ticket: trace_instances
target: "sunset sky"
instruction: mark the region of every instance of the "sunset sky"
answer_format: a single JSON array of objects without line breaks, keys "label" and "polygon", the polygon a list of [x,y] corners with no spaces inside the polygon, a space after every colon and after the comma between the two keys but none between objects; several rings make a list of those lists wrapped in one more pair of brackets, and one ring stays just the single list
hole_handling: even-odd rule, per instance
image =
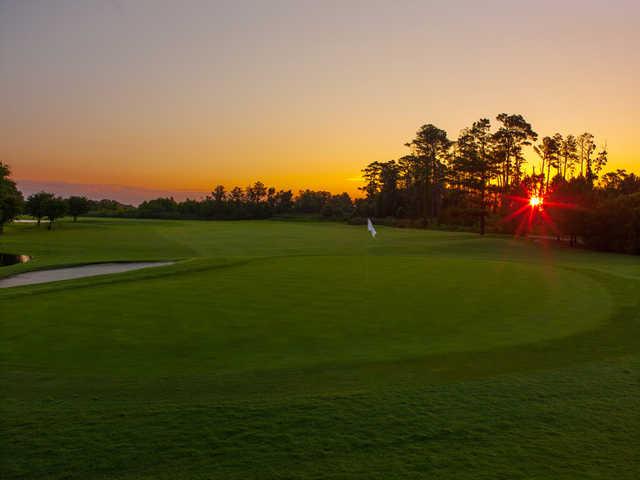
[{"label": "sunset sky", "polygon": [[638,148],[640,105],[640,2],[634,1],[358,1],[168,1],[150,0],[24,1],[0,0],[0,159],[10,164],[17,179],[30,181],[111,184],[165,190],[209,191],[215,184],[244,185],[257,179],[280,188],[308,188],[355,193],[361,168],[370,161],[395,159],[408,151],[403,147],[421,124],[432,123],[447,130],[451,139],[480,116],[494,118],[499,112],[522,113],[540,135],[592,132],[598,142],[608,141],[611,169],[640,170]]}]

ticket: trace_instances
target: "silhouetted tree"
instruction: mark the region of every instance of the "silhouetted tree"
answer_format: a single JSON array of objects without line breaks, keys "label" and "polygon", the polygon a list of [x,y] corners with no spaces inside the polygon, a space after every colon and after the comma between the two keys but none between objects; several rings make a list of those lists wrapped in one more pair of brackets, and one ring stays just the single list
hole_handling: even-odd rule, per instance
[{"label": "silhouetted tree", "polygon": [[608,153],[606,144],[598,153],[594,159],[591,163],[591,167],[588,178],[593,182],[597,179],[600,173],[608,161]]},{"label": "silhouetted tree", "polygon": [[274,199],[275,199],[274,203],[275,213],[286,213],[292,210],[294,204],[293,199],[293,194],[291,190],[281,190],[275,194]]},{"label": "silhouetted tree", "polygon": [[500,147],[500,151],[503,156],[503,170],[502,179],[504,191],[508,191],[510,185],[511,177],[515,177],[515,183],[518,183],[522,173],[521,167],[524,162],[522,150],[524,146],[531,145],[537,138],[537,133],[533,130],[531,125],[526,121],[522,115],[501,113],[496,118],[501,125],[494,135],[494,140]]},{"label": "silhouetted tree", "polygon": [[256,206],[259,205],[262,200],[267,194],[267,190],[265,186],[262,182],[258,181],[253,185],[246,188],[246,194],[249,201],[254,203]]},{"label": "silhouetted tree", "polygon": [[29,196],[25,204],[25,212],[30,215],[34,217],[37,221],[37,226],[40,226],[41,220],[45,215],[44,206],[45,208],[46,201],[54,197],[54,193],[43,192],[39,192]]},{"label": "silhouetted tree", "polygon": [[321,213],[323,217],[337,219],[348,219],[353,213],[353,203],[350,197],[346,192],[338,195],[332,195],[323,207]]},{"label": "silhouetted tree", "polygon": [[425,219],[437,216],[440,202],[440,198],[443,192],[444,172],[451,142],[448,138],[446,131],[442,130],[431,124],[425,124],[417,131],[414,139],[406,145],[412,148],[415,157],[421,165],[422,178],[420,178],[423,189],[423,215]]},{"label": "silhouetted tree", "polygon": [[235,186],[231,191],[231,200],[235,205],[239,205],[243,201],[244,197],[244,193],[241,187],[240,187]]},{"label": "silhouetted tree", "polygon": [[89,211],[90,205],[89,201],[86,197],[78,196],[72,196],[67,199],[68,206],[68,210],[69,214],[73,217],[73,221],[76,222],[79,215],[84,215]]},{"label": "silhouetted tree", "polygon": [[497,172],[495,158],[493,154],[493,137],[490,131],[491,127],[489,119],[483,118],[473,124],[471,128],[464,129],[459,136],[457,141],[451,168],[452,172],[451,176],[462,191],[461,197],[469,199],[470,203],[474,206],[480,221],[480,234],[485,235],[486,200],[488,185]]},{"label": "silhouetted tree", "polygon": [[300,191],[294,203],[295,210],[301,213],[321,213],[323,208],[327,203],[331,197],[330,193],[325,191],[321,191],[303,190],[305,191]]},{"label": "silhouetted tree", "polygon": [[631,194],[606,198],[592,209],[588,211],[588,219],[583,238],[588,246],[601,250],[614,251],[640,255],[640,192]]},{"label": "silhouetted tree", "polygon": [[58,219],[64,216],[67,211],[67,202],[63,198],[59,197],[51,197],[46,200],[44,204],[44,212],[46,217],[49,221],[48,230],[52,230],[54,222]]},{"label": "silhouetted tree", "polygon": [[400,175],[400,165],[393,160],[386,162],[374,162],[366,166],[362,171],[363,177],[367,184],[359,189],[365,192],[374,216],[390,216],[395,215],[399,202],[398,182]]},{"label": "silhouetted tree", "polygon": [[560,143],[559,148],[559,156],[561,160],[562,178],[566,180],[568,173],[573,171],[578,160],[577,145],[577,141],[575,136],[570,134],[563,138],[560,134],[556,134],[559,138]]},{"label": "silhouetted tree", "polygon": [[225,188],[223,185],[217,185],[214,189],[212,193],[212,197],[214,201],[218,204],[220,204],[225,201],[226,197],[226,193]]},{"label": "silhouetted tree", "polygon": [[542,195],[547,189],[548,191],[551,175],[551,168],[559,168],[560,163],[559,158],[561,137],[560,139],[556,136],[553,137],[545,136],[540,144],[535,146],[534,147],[535,152],[539,155],[542,160],[541,167],[541,172],[546,180],[546,183],[540,185],[538,195]]},{"label": "silhouetted tree", "polygon": [[193,219],[198,218],[201,210],[201,203],[196,200],[187,198],[183,201],[177,204],[177,211],[179,215],[179,218],[186,218]]},{"label": "silhouetted tree", "polygon": [[266,200],[269,207],[272,211],[275,209],[275,199],[276,189],[273,187],[269,187],[267,190],[266,197],[267,195],[267,200]]},{"label": "silhouetted tree", "polygon": [[604,191],[610,196],[615,196],[620,194],[625,195],[640,192],[640,177],[632,173],[628,174],[625,169],[619,169],[614,172],[609,172],[603,175],[601,180]]},{"label": "silhouetted tree", "polygon": [[97,216],[104,216],[133,217],[137,216],[137,209],[131,205],[126,205],[114,200],[104,199],[96,201],[94,200],[89,200],[89,214]]},{"label": "silhouetted tree", "polygon": [[169,198],[159,198],[143,202],[137,209],[140,216],[144,218],[177,218],[179,215],[178,203],[171,197]]},{"label": "silhouetted tree", "polygon": [[590,133],[586,132],[578,136],[577,141],[577,150],[580,166],[580,176],[584,176],[589,177],[591,169],[591,156],[595,150],[594,136]]},{"label": "silhouetted tree", "polygon": [[15,182],[10,179],[10,167],[0,161],[0,234],[3,233],[5,223],[12,221],[21,211],[23,204],[23,198],[22,194],[17,188]]}]

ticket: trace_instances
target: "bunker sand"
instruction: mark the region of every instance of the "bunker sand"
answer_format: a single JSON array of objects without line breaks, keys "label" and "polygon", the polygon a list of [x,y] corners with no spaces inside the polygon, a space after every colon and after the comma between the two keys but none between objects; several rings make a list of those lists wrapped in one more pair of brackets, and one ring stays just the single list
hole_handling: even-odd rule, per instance
[{"label": "bunker sand", "polygon": [[173,264],[175,262],[127,262],[125,263],[108,263],[84,265],[73,267],[27,272],[0,279],[0,288],[5,288],[45,283],[56,281],[67,280],[118,273],[147,268],[165,266]]}]

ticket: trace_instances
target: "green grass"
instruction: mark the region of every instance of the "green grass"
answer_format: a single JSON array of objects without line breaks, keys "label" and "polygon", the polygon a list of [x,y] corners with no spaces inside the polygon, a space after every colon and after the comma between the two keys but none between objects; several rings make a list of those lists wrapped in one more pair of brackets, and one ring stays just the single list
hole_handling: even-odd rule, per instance
[{"label": "green grass", "polygon": [[216,478],[638,478],[640,474],[640,275],[640,258],[550,247],[507,238],[459,233],[380,228],[378,239],[371,239],[363,227],[308,222],[179,222],[84,219],[76,224],[63,221],[53,233],[29,224],[11,225],[0,239],[0,251],[34,255],[33,263],[0,268],[0,276],[32,269],[114,260],[180,260],[175,265],[115,275],[0,290],[1,478],[201,479]]}]

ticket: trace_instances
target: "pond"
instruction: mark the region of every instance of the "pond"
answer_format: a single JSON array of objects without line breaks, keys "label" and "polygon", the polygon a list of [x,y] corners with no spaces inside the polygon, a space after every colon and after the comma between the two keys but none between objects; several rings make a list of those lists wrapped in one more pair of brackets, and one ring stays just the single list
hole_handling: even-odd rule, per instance
[{"label": "pond", "polygon": [[14,254],[6,253],[0,253],[0,266],[6,266],[13,265],[21,263],[25,263],[31,260],[31,257],[27,255]]},{"label": "pond", "polygon": [[175,262],[120,262],[116,263],[107,263],[83,265],[72,267],[26,272],[0,279],[0,288],[4,288],[44,283],[56,281],[73,279],[124,272],[146,268],[164,266],[173,264]]}]

